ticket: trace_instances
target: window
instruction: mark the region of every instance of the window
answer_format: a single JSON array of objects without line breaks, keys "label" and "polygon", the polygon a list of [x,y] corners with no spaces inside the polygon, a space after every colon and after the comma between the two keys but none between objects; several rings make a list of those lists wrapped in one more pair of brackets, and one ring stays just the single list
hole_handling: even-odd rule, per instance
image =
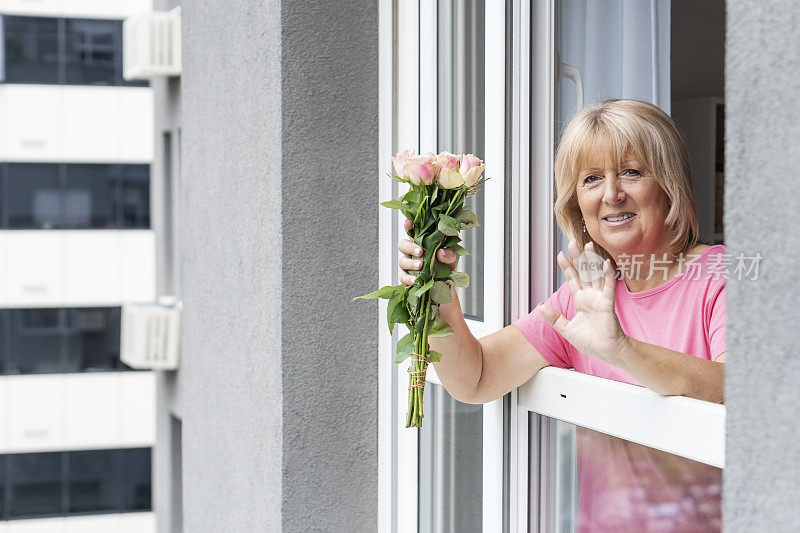
[{"label": "window", "polygon": [[0,228],[19,229],[121,229],[150,228],[150,173],[148,165],[88,164],[0,163],[0,192],[5,200],[5,206],[0,206]]},{"label": "window", "polygon": [[148,511],[152,509],[151,490],[151,447],[128,449],[96,450],[12,454],[0,455],[0,493],[6,496],[0,507],[0,520],[110,512]]},{"label": "window", "polygon": [[0,309],[0,373],[8,375],[86,372],[132,370],[122,363],[119,356],[120,332],[120,308],[89,308],[63,309],[47,308],[43,309]]},{"label": "window", "polygon": [[130,86],[148,86],[146,81],[127,81],[122,78],[122,22],[118,20],[74,19],[18,16],[2,16],[0,33],[3,37],[3,63],[5,75],[1,80],[8,83],[91,85]]}]

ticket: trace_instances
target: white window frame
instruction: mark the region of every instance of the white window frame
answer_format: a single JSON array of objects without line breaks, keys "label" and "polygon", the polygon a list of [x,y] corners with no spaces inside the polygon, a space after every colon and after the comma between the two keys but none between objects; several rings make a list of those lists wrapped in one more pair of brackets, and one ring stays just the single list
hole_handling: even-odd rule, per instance
[{"label": "white window frame", "polygon": [[[435,0],[402,1],[396,9],[393,0],[381,0],[379,5],[380,57],[379,152],[382,174],[391,173],[390,160],[395,150],[413,148],[419,153],[437,150],[437,68],[436,51],[437,6]],[[503,327],[504,202],[505,82],[505,2],[485,2],[485,147],[486,175],[492,179],[483,190],[486,214],[482,223],[484,231],[484,319],[479,321],[468,319],[467,323],[474,336],[479,338]],[[403,465],[418,465],[419,455],[417,431],[404,428],[404,414],[408,380],[405,366],[392,364],[395,342],[407,330],[398,325],[392,338],[386,335],[386,304],[382,303],[379,313],[379,492],[378,521],[380,531],[416,531],[418,522],[418,470]],[[483,531],[498,531],[502,530],[503,446],[503,414],[502,399],[483,405]],[[379,285],[397,284],[397,245],[402,231],[402,216],[381,208],[379,216]],[[403,187],[390,179],[380,179],[379,191],[381,201],[398,197]],[[427,378],[430,383],[442,385],[431,365]]]},{"label": "white window frame", "polygon": [[[549,449],[537,449],[536,457],[530,457],[531,442],[547,442],[548,424],[538,423],[537,417],[547,416],[662,450],[721,468],[725,466],[725,406],[683,397],[664,397],[644,388],[562,369],[549,367],[542,370],[529,382],[512,393],[510,531],[528,532],[529,521],[538,524],[538,531],[546,531],[550,512],[546,476],[530,476],[544,481],[538,486],[528,487],[530,466],[541,474],[547,463]],[[553,213],[552,156],[555,143],[554,114],[555,0],[543,0],[531,3],[514,2],[514,113],[512,217],[512,321],[527,314],[530,301],[543,301],[553,292],[555,283],[553,255],[556,228]],[[538,497],[544,512],[537,516],[529,515],[529,502]],[[547,259],[530,265],[530,257]],[[531,418],[537,422],[529,427]]]}]

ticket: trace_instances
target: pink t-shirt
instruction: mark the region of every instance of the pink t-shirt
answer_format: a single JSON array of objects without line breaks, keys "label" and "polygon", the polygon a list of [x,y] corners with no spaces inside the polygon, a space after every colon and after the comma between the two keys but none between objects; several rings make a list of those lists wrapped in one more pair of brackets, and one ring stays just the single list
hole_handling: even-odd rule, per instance
[{"label": "pink t-shirt", "polygon": [[[720,516],[721,470],[613,437],[578,428],[578,455],[579,491],[578,532],[631,531],[719,531]],[[726,258],[724,245],[708,247],[697,259],[686,264],[683,272],[661,285],[645,291],[631,293],[622,280],[617,280],[615,306],[623,331],[632,338],[712,361],[726,351],[726,301],[725,296]],[[605,378],[640,385],[630,374],[597,358],[581,353],[552,328],[537,310],[513,322],[537,350],[551,365]],[[565,282],[546,302],[570,320],[575,314],[575,303]]]},{"label": "pink t-shirt", "polygon": [[[623,331],[631,338],[713,361],[726,350],[725,316],[725,246],[716,245],[708,248],[694,260],[687,263],[684,271],[663,284],[645,291],[630,293],[623,280],[617,280],[615,307]],[[513,323],[551,365],[562,368],[572,368],[583,373],[640,385],[630,374],[597,358],[588,356],[580,352],[555,331],[538,311],[535,310]],[[572,319],[576,312],[573,298],[566,281],[546,302],[568,319]]]}]

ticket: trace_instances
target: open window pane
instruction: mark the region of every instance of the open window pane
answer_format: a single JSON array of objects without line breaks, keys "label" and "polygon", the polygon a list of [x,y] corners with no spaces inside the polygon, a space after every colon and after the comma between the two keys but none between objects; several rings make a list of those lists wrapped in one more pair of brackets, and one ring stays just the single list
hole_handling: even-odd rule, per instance
[{"label": "open window pane", "polygon": [[[721,530],[722,469],[554,419],[545,419],[549,441],[543,444],[550,452],[544,470],[550,473],[546,481],[547,499],[547,531],[558,532],[655,531],[711,532]],[[541,443],[531,442],[532,457],[535,449]],[[536,502],[531,501],[530,510],[536,510]],[[536,515],[530,511],[531,520]]]},{"label": "open window pane", "polygon": [[[446,0],[438,2],[438,150],[457,154],[472,153],[483,159],[485,155],[484,144],[485,97],[484,92],[484,0]],[[484,247],[484,229],[480,226],[462,232],[463,245],[471,254],[460,258],[459,268],[470,275],[470,287],[458,290],[465,317],[481,321],[484,315],[483,251]],[[484,196],[480,193],[466,200],[467,207],[476,213],[479,221],[484,220]]]},{"label": "open window pane", "polygon": [[455,400],[441,385],[428,384],[424,400],[425,420],[420,432],[419,517],[420,522],[419,531],[468,533],[482,531],[483,446],[483,409],[481,405],[464,404]]}]

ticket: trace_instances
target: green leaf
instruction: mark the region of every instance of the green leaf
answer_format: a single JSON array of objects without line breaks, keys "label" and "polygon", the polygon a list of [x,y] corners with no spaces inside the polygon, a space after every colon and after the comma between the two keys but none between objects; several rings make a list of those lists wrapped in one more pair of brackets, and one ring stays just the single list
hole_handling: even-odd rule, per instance
[{"label": "green leaf", "polygon": [[390,333],[393,333],[394,324],[399,323],[406,323],[409,319],[409,315],[404,303],[405,292],[400,293],[396,294],[389,300],[387,311],[387,317]]},{"label": "green leaf", "polygon": [[438,187],[434,187],[433,189],[433,193],[432,193],[430,198],[430,202],[432,205],[435,201],[438,195],[439,188]]},{"label": "green leaf", "polygon": [[443,337],[448,336],[454,333],[450,325],[440,317],[437,317],[431,329],[429,330],[428,335],[429,338]]},{"label": "green leaf", "polygon": [[435,268],[435,278],[448,278],[451,274],[452,270],[448,265],[441,263],[437,261]]},{"label": "green leaf", "polygon": [[462,240],[460,236],[456,235],[458,236],[451,236],[447,238],[444,242],[443,247],[449,248],[456,244],[458,244]]},{"label": "green leaf", "polygon": [[374,299],[379,298],[388,299],[392,297],[398,290],[402,290],[402,286],[385,286],[371,293],[361,296],[355,298],[350,302],[360,299]]},{"label": "green leaf", "polygon": [[452,302],[450,288],[447,284],[442,281],[436,281],[433,285],[431,292],[431,299],[438,304],[444,304]]},{"label": "green leaf", "polygon": [[453,271],[449,278],[455,283],[456,287],[465,288],[469,286],[469,275],[464,272],[459,272]]},{"label": "green leaf", "polygon": [[402,197],[403,201],[410,202],[414,202],[418,205],[420,200],[420,196],[421,190],[419,187],[414,187],[412,186],[408,192]]},{"label": "green leaf", "polygon": [[444,214],[440,214],[439,219],[438,230],[443,234],[449,236],[457,236],[459,232],[461,226],[459,222],[455,219],[449,216]]},{"label": "green leaf", "polygon": [[406,208],[401,210],[403,214],[407,219],[412,220],[414,219],[416,213],[413,211],[409,209]]},{"label": "green leaf", "polygon": [[385,207],[393,209],[405,209],[407,206],[407,204],[403,202],[396,199],[393,199],[388,201],[382,202],[379,204]]},{"label": "green leaf", "polygon": [[438,352],[432,350],[428,352],[427,357],[428,361],[432,363],[435,362],[440,362],[442,357],[442,354]]},{"label": "green leaf", "polygon": [[421,286],[415,288],[411,290],[411,294],[412,294],[416,297],[420,296],[429,290],[434,284],[434,280],[432,279]]},{"label": "green leaf", "polygon": [[460,229],[465,229],[479,226],[477,217],[474,212],[466,208],[462,208],[456,215],[456,219],[460,221],[461,223]]},{"label": "green leaf", "polygon": [[394,361],[396,363],[400,363],[410,356],[413,350],[414,342],[414,336],[413,332],[410,332],[407,334],[398,341],[396,349],[396,357]]},{"label": "green leaf", "polygon": [[419,300],[419,296],[415,295],[413,290],[408,293],[406,302],[410,315],[415,315],[417,312]]},{"label": "green leaf", "polygon": [[469,251],[460,245],[458,244],[455,244],[448,246],[456,255],[461,256],[469,255]]}]

